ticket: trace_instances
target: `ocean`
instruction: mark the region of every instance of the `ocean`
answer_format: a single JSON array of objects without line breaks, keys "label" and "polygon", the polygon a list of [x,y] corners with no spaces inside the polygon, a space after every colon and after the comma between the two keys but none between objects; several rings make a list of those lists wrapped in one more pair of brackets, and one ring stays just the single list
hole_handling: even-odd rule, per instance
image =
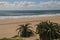
[{"label": "ocean", "polygon": [[34,17],[39,17],[52,16],[60,16],[60,10],[0,10],[0,19],[4,19],[8,18],[6,19],[11,18],[21,18]]}]

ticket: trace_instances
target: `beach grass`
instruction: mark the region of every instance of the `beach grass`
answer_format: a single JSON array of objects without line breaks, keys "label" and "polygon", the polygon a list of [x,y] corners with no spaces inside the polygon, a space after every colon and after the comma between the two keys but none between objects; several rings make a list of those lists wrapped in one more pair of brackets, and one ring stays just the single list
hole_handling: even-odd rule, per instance
[{"label": "beach grass", "polygon": [[3,38],[1,39],[0,40],[23,40],[20,38]]}]

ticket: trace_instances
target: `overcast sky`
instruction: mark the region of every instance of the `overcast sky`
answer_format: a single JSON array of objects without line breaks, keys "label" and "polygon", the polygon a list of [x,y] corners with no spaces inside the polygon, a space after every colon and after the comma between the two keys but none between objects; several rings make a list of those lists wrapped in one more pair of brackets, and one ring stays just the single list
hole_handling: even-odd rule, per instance
[{"label": "overcast sky", "polygon": [[60,0],[0,0],[0,10],[60,10]]}]

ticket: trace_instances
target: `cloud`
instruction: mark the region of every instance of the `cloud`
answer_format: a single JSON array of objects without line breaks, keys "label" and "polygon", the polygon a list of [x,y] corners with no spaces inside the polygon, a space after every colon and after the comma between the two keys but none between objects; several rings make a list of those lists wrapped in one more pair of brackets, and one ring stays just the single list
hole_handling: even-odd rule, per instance
[{"label": "cloud", "polygon": [[38,2],[40,3],[32,2],[22,1],[18,2],[19,1],[15,2],[12,2],[14,3],[8,2],[0,2],[0,10],[49,10],[60,9],[60,1],[54,1],[42,2]]}]

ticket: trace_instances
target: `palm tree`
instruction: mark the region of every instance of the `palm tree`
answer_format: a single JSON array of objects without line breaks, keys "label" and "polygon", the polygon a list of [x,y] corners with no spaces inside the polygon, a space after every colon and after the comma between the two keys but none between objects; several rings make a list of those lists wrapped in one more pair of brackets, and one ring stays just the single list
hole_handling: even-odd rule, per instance
[{"label": "palm tree", "polygon": [[47,37],[47,32],[48,28],[46,26],[46,22],[42,22],[38,24],[36,30],[37,33],[39,34],[40,40],[48,40]]},{"label": "palm tree", "polygon": [[24,24],[22,25],[18,25],[21,27],[17,28],[18,29],[15,31],[19,30],[18,33],[19,36],[24,37],[29,37],[33,35],[33,33],[31,29],[28,29],[32,27],[28,25],[30,24]]},{"label": "palm tree", "polygon": [[[55,37],[55,36],[58,31],[58,25],[59,24],[48,21],[44,21],[46,22],[42,22],[38,24],[36,30],[40,37],[40,40],[52,40],[57,37]],[[60,27],[59,26],[59,28],[60,28]]]}]

